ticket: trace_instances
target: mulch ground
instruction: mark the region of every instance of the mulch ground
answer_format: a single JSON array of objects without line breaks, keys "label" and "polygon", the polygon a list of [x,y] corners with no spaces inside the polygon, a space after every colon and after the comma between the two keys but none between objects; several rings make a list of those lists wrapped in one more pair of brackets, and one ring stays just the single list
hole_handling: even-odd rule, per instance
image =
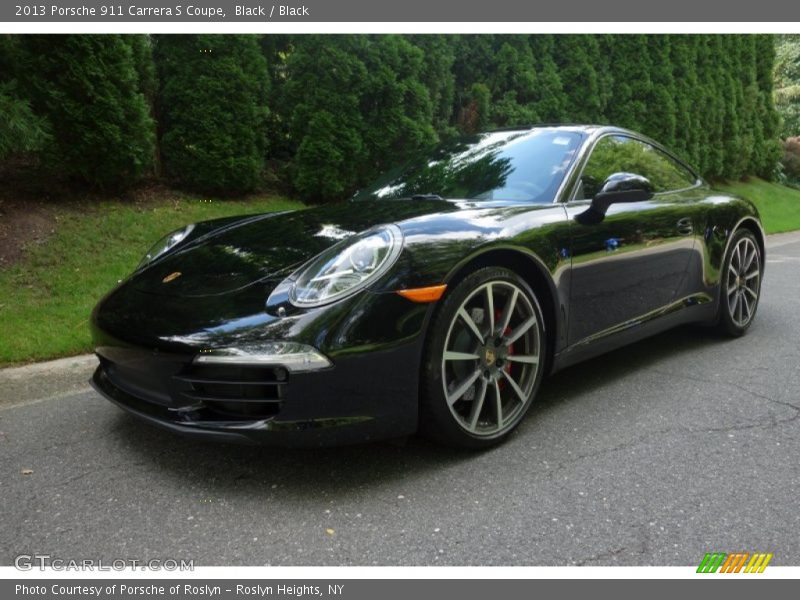
[{"label": "mulch ground", "polygon": [[25,168],[25,165],[11,164],[7,162],[0,167],[0,268],[6,267],[20,259],[26,248],[33,244],[41,243],[55,231],[56,213],[54,208],[57,203],[42,187],[42,182],[35,169]]},{"label": "mulch ground", "polygon": [[131,191],[119,196],[73,189],[65,182],[52,179],[34,168],[9,163],[0,166],[0,269],[13,265],[25,255],[26,250],[44,242],[56,231],[59,215],[71,212],[92,210],[93,206],[98,200],[118,197],[121,202],[129,202],[144,205],[176,196],[175,192],[157,184],[144,184]]}]

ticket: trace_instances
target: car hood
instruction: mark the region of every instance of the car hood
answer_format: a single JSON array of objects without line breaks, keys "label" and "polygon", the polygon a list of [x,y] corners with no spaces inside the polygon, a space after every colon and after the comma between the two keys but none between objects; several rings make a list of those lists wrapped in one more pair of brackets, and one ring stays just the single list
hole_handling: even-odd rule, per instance
[{"label": "car hood", "polygon": [[465,207],[464,203],[438,200],[383,200],[374,202],[349,202],[289,212],[246,217],[239,220],[226,220],[216,227],[213,223],[198,224],[190,238],[179,248],[132,277],[129,285],[142,292],[162,295],[195,297],[219,295],[242,289],[259,281],[284,278],[300,265],[330,246],[373,226],[405,220],[430,214],[458,211]]}]

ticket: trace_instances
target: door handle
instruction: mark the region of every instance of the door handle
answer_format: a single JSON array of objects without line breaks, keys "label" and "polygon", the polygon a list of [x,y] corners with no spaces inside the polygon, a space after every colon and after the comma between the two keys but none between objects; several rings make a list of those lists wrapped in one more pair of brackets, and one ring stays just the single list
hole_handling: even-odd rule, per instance
[{"label": "door handle", "polygon": [[676,223],[678,232],[682,235],[691,235],[693,232],[693,224],[691,218],[685,217],[678,220],[677,225]]}]

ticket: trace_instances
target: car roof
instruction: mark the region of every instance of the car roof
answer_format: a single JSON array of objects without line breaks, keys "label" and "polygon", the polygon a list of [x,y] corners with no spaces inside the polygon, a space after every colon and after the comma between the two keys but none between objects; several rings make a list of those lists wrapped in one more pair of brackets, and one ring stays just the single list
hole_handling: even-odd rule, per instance
[{"label": "car roof", "polygon": [[610,134],[619,134],[633,137],[646,142],[658,148],[681,164],[699,179],[703,179],[698,171],[672,151],[657,141],[641,133],[618,126],[594,124],[566,123],[542,123],[496,129],[486,133],[505,131],[517,131],[522,132],[540,129],[548,129],[580,133],[587,136],[587,142],[598,138],[603,135]]},{"label": "car roof", "polygon": [[608,125],[573,123],[537,123],[523,126],[513,126],[493,129],[488,132],[515,131],[529,131],[537,129],[554,129],[591,134],[601,131],[612,131],[625,132],[640,135],[638,133],[619,127]]},{"label": "car roof", "polygon": [[[659,142],[641,133],[618,126],[594,124],[562,123],[542,123],[523,126],[501,128],[488,131],[486,133],[519,131],[520,132],[533,131],[537,129],[547,129],[585,134],[590,139],[595,139],[605,134],[617,134],[634,137],[646,142],[660,149],[688,167],[684,161],[676,156],[674,152],[667,148]],[[693,171],[695,170],[689,167]]]}]

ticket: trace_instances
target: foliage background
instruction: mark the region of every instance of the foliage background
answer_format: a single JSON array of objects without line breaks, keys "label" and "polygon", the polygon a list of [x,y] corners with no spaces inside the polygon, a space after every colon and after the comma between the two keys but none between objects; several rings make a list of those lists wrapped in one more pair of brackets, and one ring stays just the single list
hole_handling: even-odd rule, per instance
[{"label": "foliage background", "polygon": [[800,36],[794,35],[781,35],[776,37],[776,57],[774,70],[775,78],[775,87],[774,96],[776,108],[781,116],[780,135],[783,139],[782,146],[781,170],[778,177],[782,182],[795,187],[800,187]]},{"label": "foliage background", "polygon": [[147,248],[165,233],[187,223],[221,216],[302,208],[297,199],[320,202],[344,199],[380,172],[436,142],[483,129],[552,121],[614,123],[644,132],[672,147],[711,179],[732,181],[722,188],[746,196],[758,205],[767,233],[800,229],[800,191],[750,176],[757,175],[790,183],[800,181],[800,36],[495,35],[291,36],[0,35],[0,308],[0,365],[50,358],[92,350],[86,319],[98,298],[134,268]]},{"label": "foliage background", "polygon": [[791,37],[778,37],[778,102],[786,114],[782,123],[773,100],[776,37],[764,35],[297,35],[246,36],[190,35],[71,35],[63,36],[4,36],[0,41],[0,158],[23,154],[76,185],[123,189],[144,178],[159,178],[176,187],[219,195],[239,195],[268,187],[314,203],[344,199],[379,172],[438,141],[483,129],[546,122],[612,123],[643,132],[673,148],[709,178],[735,180],[751,174],[773,179],[782,154],[778,135],[797,134],[796,97],[799,52]]}]

